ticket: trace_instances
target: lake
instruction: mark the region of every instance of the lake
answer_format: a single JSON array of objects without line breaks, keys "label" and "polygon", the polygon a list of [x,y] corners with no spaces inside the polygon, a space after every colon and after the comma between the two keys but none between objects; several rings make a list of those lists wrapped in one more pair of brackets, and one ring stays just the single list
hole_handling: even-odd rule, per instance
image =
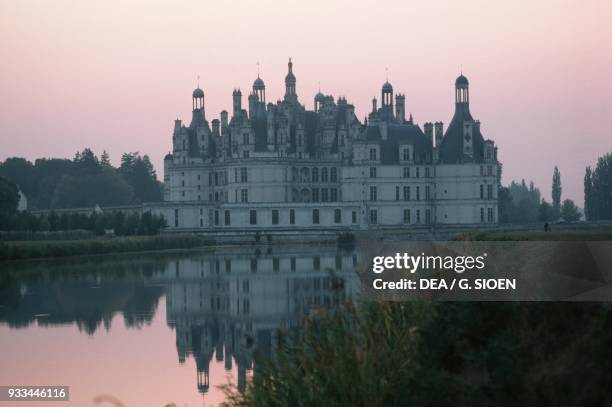
[{"label": "lake", "polygon": [[[231,384],[241,387],[253,376],[254,359],[273,357],[278,330],[298,329],[303,317],[345,301],[357,298],[361,286],[355,271],[357,259],[353,251],[340,251],[334,246],[245,246],[241,247],[219,247],[214,250],[75,258],[0,264],[0,385],[66,385],[70,387],[70,402],[52,402],[54,406],[96,406],[95,397],[111,396],[119,400],[126,406],[163,406],[173,401],[178,406],[215,406],[225,398],[221,386]],[[20,406],[40,406],[40,402],[18,402]],[[99,406],[112,406],[107,401]]]}]

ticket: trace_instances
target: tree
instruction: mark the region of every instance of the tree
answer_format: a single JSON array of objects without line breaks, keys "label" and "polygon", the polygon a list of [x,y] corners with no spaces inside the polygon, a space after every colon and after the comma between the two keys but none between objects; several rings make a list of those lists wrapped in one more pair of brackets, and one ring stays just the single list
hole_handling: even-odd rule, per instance
[{"label": "tree", "polygon": [[584,181],[584,211],[586,220],[590,220],[593,218],[592,207],[592,194],[593,188],[592,171],[590,167],[586,167]]},{"label": "tree", "polygon": [[539,209],[539,220],[542,222],[549,222],[553,220],[553,209],[551,204],[542,199]]},{"label": "tree", "polygon": [[552,201],[553,215],[555,220],[560,217],[560,208],[562,192],[561,179],[560,173],[556,165],[554,169],[552,181]]},{"label": "tree", "polygon": [[155,171],[149,157],[145,155],[141,157],[137,151],[130,153],[124,153],[122,156],[119,171],[134,190],[135,200],[138,202],[154,202],[162,200],[162,192],[161,185],[157,180]]},{"label": "tree", "polygon": [[107,151],[105,150],[104,150],[100,158],[100,165],[108,167],[112,166],[111,165],[109,155]]},{"label": "tree", "polygon": [[603,220],[612,219],[612,153],[608,153],[602,157],[600,157],[594,170],[588,167],[585,175],[585,213],[588,220]]},{"label": "tree", "polygon": [[568,199],[563,201],[560,212],[561,216],[564,220],[569,222],[578,221],[580,218],[580,214],[578,208],[572,200]]},{"label": "tree", "polygon": [[18,189],[16,184],[6,178],[0,177],[0,230],[6,230],[11,228],[11,223],[17,212],[19,197]]}]

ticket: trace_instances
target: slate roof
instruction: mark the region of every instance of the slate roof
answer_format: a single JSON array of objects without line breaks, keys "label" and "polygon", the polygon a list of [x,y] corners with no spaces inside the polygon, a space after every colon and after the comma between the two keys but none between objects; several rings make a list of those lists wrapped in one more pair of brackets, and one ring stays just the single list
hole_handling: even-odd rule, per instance
[{"label": "slate roof", "polygon": [[384,164],[398,164],[400,156],[400,144],[412,144],[414,147],[414,153],[415,161],[419,163],[424,163],[430,161],[432,156],[432,147],[431,142],[417,125],[409,124],[388,124],[386,140],[383,140],[378,125],[368,126],[366,132],[366,139],[368,143],[375,142],[380,143],[381,147],[381,162]]},{"label": "slate roof", "polygon": [[467,105],[464,106],[458,105],[454,115],[447,129],[442,141],[439,151],[439,160],[443,163],[482,162],[484,154],[484,140],[480,131],[474,131],[473,136],[473,158],[463,154],[463,125],[465,121],[473,121]]}]

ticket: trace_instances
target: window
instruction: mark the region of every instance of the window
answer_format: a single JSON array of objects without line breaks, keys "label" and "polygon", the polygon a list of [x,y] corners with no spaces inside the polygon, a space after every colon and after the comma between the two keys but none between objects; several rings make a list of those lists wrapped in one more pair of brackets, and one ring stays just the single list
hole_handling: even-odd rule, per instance
[{"label": "window", "polygon": [[370,174],[370,178],[376,178],[377,176],[377,171],[376,167],[370,167],[370,171],[369,169]]},{"label": "window", "polygon": [[493,199],[493,185],[487,185],[487,199]]},{"label": "window", "polygon": [[185,187],[183,186],[185,186],[185,181],[183,180],[181,180],[181,186]]},{"label": "window", "polygon": [[203,220],[204,219],[200,218],[199,223],[200,223],[200,227],[203,227]]},{"label": "window", "polygon": [[238,181],[238,169],[236,168],[234,168],[234,182],[237,183]]},{"label": "window", "polygon": [[218,226],[219,224],[219,211],[215,211],[214,214],[214,220],[215,226]]},{"label": "window", "polygon": [[290,267],[292,272],[295,272],[296,270],[296,258],[294,257],[293,256],[290,260]]},{"label": "window", "polygon": [[425,187],[425,199],[428,200],[430,199],[430,187],[431,186],[427,185]]},{"label": "window", "polygon": [[425,167],[425,176],[426,178],[430,177],[430,169],[429,167]]},{"label": "window", "polygon": [[410,224],[411,222],[411,216],[410,209],[404,209],[403,214],[403,223],[406,224]]},{"label": "window", "polygon": [[403,189],[403,198],[405,201],[409,201],[411,199],[410,196],[410,186],[404,186]]},{"label": "window", "polygon": [[208,174],[208,181],[209,181],[208,183],[211,187],[213,184],[213,176],[212,172]]},{"label": "window", "polygon": [[493,175],[493,170],[491,165],[488,165],[487,168],[487,175],[489,176]]},{"label": "window", "polygon": [[488,208],[487,211],[487,220],[489,223],[493,223],[494,221],[494,215],[493,208]]},{"label": "window", "polygon": [[274,225],[278,225],[279,223],[279,211],[277,210],[272,210],[272,224]]},{"label": "window", "polygon": [[328,182],[328,172],[327,168],[322,168],[321,171],[321,182]]},{"label": "window", "polygon": [[370,201],[376,201],[377,199],[377,187],[375,186],[371,186],[370,189]]},{"label": "window", "polygon": [[403,160],[405,161],[409,161],[410,159],[410,149],[408,148],[404,148],[403,151]]},{"label": "window", "polygon": [[417,201],[420,200],[420,187],[418,186],[416,186],[416,199]]},{"label": "window", "polygon": [[416,178],[419,178],[420,176],[420,167],[416,167]]},{"label": "window", "polygon": [[372,161],[376,161],[377,159],[377,152],[376,148],[371,148],[370,151],[370,160]]},{"label": "window", "polygon": [[483,176],[485,175],[484,167],[482,164],[480,167],[480,175]]},{"label": "window", "polygon": [[185,191],[181,191],[181,196],[184,197],[185,197]]},{"label": "window", "polygon": [[312,182],[315,183],[319,182],[319,173],[318,168],[314,167],[316,168],[312,168],[312,175],[311,173],[312,178]]},{"label": "window", "polygon": [[243,136],[243,144],[250,144],[250,140],[249,133],[244,133]]},{"label": "window", "polygon": [[352,222],[353,224],[357,223],[357,213],[356,211],[352,211]]},{"label": "window", "polygon": [[430,224],[431,222],[431,213],[430,209],[426,209],[425,212],[425,222],[426,224]]},{"label": "window", "polygon": [[315,224],[319,224],[319,210],[317,209],[313,209],[312,214],[312,223]]},{"label": "window", "polygon": [[326,188],[322,188],[321,191],[321,201],[324,202],[328,202],[328,189]]},{"label": "window", "polygon": [[229,210],[225,210],[224,213],[224,221],[225,225],[230,225],[231,223],[230,215],[230,211]]},{"label": "window", "polygon": [[484,223],[484,208],[480,208],[480,222],[483,223]]},{"label": "window", "polygon": [[338,224],[342,222],[341,215],[341,209],[335,209],[334,212],[334,222]]},{"label": "window", "polygon": [[273,271],[275,272],[279,272],[280,268],[280,262],[279,258],[273,258]]},{"label": "window", "polygon": [[395,188],[395,199],[398,200],[400,199],[400,188],[401,187],[397,186]]},{"label": "window", "polygon": [[410,178],[410,167],[404,167],[403,170],[403,177],[406,178]]},{"label": "window", "polygon": [[248,159],[250,155],[248,150],[244,151],[243,152],[243,158],[244,158]]},{"label": "window", "polygon": [[330,170],[330,182],[337,182],[337,168],[333,167]]},{"label": "window", "polygon": [[226,273],[231,273],[231,261],[230,259],[226,259],[225,262],[225,269]]},{"label": "window", "polygon": [[338,201],[338,189],[336,188],[331,188],[330,191],[330,202],[334,202]]},{"label": "window", "polygon": [[481,184],[480,183],[479,189],[480,195],[480,199],[484,199],[484,186]]},{"label": "window", "polygon": [[241,182],[246,183],[244,182],[248,182],[247,168],[244,168],[244,167],[240,169],[240,174]]},{"label": "window", "polygon": [[250,262],[250,268],[251,272],[257,272],[258,265],[257,264],[257,259],[251,259]]},{"label": "window", "polygon": [[256,225],[257,223],[257,211],[255,210],[250,210],[250,224],[252,225]]},{"label": "window", "polygon": [[295,225],[295,211],[294,209],[290,209],[290,221],[289,223],[293,225],[294,223]]},{"label": "window", "polygon": [[335,259],[335,268],[338,270],[342,270],[342,257],[340,256],[336,256]]},{"label": "window", "polygon": [[320,258],[319,256],[315,256],[314,258],[313,256],[313,266],[314,270],[319,270],[320,268]]},{"label": "window", "polygon": [[248,189],[241,189],[241,202],[243,203],[247,203],[248,201]]},{"label": "window", "polygon": [[317,188],[313,188],[312,191],[312,202],[319,202],[319,189]]},{"label": "window", "polygon": [[416,211],[416,223],[420,223],[421,222],[420,217],[420,211],[418,208]]},{"label": "window", "polygon": [[378,215],[376,209],[371,209],[370,212],[370,224],[377,224]]}]

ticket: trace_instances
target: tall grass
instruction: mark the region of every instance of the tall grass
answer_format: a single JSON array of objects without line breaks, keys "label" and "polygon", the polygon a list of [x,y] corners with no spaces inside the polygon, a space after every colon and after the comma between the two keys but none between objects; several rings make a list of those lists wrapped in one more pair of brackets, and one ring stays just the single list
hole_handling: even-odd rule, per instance
[{"label": "tall grass", "polygon": [[210,245],[212,241],[193,235],[175,235],[173,236],[144,236],[130,237],[98,238],[83,240],[30,241],[0,242],[0,260],[9,260],[39,258],[50,258],[81,255],[88,255],[129,252],[175,249],[182,249]]},{"label": "tall grass", "polygon": [[227,387],[227,406],[425,406],[610,405],[612,378],[609,373],[612,336],[612,309],[608,306],[597,304],[422,303],[371,303],[358,310],[349,306],[345,313],[336,313],[307,321],[302,333],[280,337],[278,354],[273,358],[255,363],[253,378],[244,390]]}]

